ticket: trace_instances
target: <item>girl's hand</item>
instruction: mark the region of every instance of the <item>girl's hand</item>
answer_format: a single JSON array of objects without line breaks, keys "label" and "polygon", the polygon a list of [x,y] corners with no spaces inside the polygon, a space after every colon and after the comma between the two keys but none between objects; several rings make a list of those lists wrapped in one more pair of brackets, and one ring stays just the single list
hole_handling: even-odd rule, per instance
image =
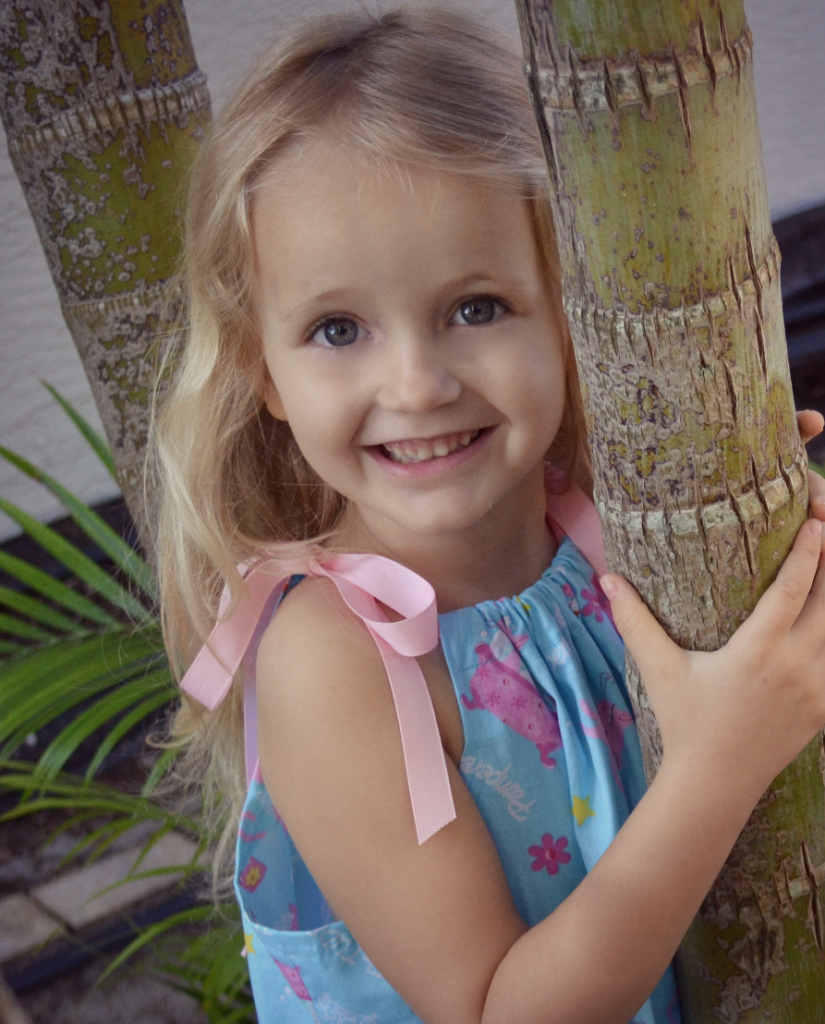
[{"label": "girl's hand", "polygon": [[[816,472],[809,471],[808,479],[811,515],[820,520],[825,521],[825,479]],[[797,422],[802,441],[806,444],[821,433],[825,424],[825,419],[820,412],[809,410],[804,410],[797,413]]]},{"label": "girl's hand", "polygon": [[754,804],[771,781],[803,748],[825,724],[825,564],[821,523],[812,518],[801,527],[792,549],[778,575],[749,618],[723,648],[713,653],[683,651],[668,637],[627,580],[610,573],[601,582],[610,600],[616,625],[639,668],[662,733],[665,763],[680,763],[693,772],[702,763]]},{"label": "girl's hand", "polygon": [[825,417],[820,413],[814,410],[801,410],[796,413],[798,427],[803,444],[807,444],[812,439],[820,434],[825,426]]}]

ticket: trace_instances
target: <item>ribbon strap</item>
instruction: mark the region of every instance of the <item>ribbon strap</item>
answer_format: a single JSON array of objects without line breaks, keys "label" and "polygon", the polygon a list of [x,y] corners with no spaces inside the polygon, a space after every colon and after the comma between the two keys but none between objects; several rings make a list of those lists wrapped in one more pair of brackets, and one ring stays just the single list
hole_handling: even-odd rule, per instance
[{"label": "ribbon strap", "polygon": [[574,543],[600,576],[609,571],[605,554],[601,526],[598,514],[592,500],[579,488],[573,483],[562,494],[547,493],[547,520],[558,542],[566,534]]},{"label": "ribbon strap", "polygon": [[[386,669],[397,716],[418,843],[422,843],[456,816],[439,730],[427,684],[415,657],[432,649],[438,644],[438,625],[434,591],[429,583],[407,568],[379,555],[348,554],[334,556],[322,563],[300,567],[308,575],[328,577],[335,584],[348,607],[362,619],[375,640]],[[245,721],[248,779],[257,775],[254,681],[254,653],[269,617],[265,612],[280,596],[289,577],[264,560],[251,568],[245,578],[247,590],[230,618],[219,621],[183,679],[181,688],[213,711],[226,696],[245,653]],[[376,601],[380,601],[402,616],[401,621],[389,622]]]}]

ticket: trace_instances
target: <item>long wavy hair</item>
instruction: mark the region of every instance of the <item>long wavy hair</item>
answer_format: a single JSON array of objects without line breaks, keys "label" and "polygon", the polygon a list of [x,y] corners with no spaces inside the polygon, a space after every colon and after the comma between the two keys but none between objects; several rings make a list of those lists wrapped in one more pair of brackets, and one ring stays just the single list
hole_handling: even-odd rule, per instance
[{"label": "long wavy hair", "polygon": [[[525,199],[530,208],[549,288],[560,295],[558,260],[541,145],[518,55],[509,40],[460,11],[409,4],[387,12],[326,15],[306,21],[262,55],[223,112],[201,150],[191,177],[185,231],[184,279],[188,293],[188,320],[173,346],[174,380],[154,433],[152,467],[160,474],[162,495],[158,550],[165,637],[174,669],[180,676],[215,621],[220,591],[227,584],[235,600],[243,584],[235,566],[253,555],[262,542],[280,542],[286,555],[332,540],[346,504],[306,463],[286,423],[272,419],[261,400],[266,372],[252,305],[253,270],[251,212],[257,187],[282,156],[304,141],[332,132],[363,156],[464,176]],[[217,872],[227,861],[244,790],[240,686],[216,713],[208,713],[184,696],[172,730],[185,749],[182,773],[206,786],[207,806],[218,834]],[[562,425],[548,457],[586,488],[591,484],[580,393],[568,339],[566,406]]]}]

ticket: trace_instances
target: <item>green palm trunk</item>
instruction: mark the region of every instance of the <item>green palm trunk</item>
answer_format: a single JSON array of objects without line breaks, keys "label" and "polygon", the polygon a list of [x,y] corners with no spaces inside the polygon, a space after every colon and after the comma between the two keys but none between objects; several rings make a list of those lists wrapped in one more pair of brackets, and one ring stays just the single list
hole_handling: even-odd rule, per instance
[{"label": "green palm trunk", "polygon": [[[530,86],[545,143],[563,271],[565,305],[577,355],[594,463],[596,496],[611,567],[631,579],[672,636],[687,648],[708,650],[720,647],[747,615],[773,577],[807,512],[806,460],[795,423],[782,317],[778,251],[771,231],[754,98],[752,40],[739,0],[517,0]],[[820,886],[825,879],[825,751],[816,741],[766,793],[685,940],[679,960],[683,1002],[693,1024],[816,1021],[825,1013],[825,964]],[[661,753],[660,739],[634,665],[628,666],[649,773],[655,772]]]},{"label": "green palm trunk", "polygon": [[144,508],[142,465],[158,361],[156,333],[167,303],[178,301],[168,290],[180,249],[179,224],[182,185],[210,111],[205,78],[196,65],[181,0],[68,0],[6,0],[0,7],[0,106],[11,157],[41,239],[66,320],[86,370],[116,463],[118,479],[147,549],[151,550],[150,516]]}]

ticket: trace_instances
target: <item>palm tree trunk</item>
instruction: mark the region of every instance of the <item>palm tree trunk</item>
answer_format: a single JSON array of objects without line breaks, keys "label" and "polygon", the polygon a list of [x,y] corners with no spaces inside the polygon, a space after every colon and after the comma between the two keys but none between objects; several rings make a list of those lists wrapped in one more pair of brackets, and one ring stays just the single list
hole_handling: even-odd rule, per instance
[{"label": "palm tree trunk", "polygon": [[178,257],[181,186],[210,113],[205,78],[196,65],[181,0],[5,0],[0,7],[0,109],[13,165],[21,182],[47,258],[65,318],[85,368],[114,455],[119,481],[147,552],[152,553],[151,511],[144,507],[142,468],[159,352],[156,332],[167,304],[181,301],[168,289]]},{"label": "palm tree trunk", "polygon": [[[782,318],[778,252],[770,224],[754,96],[751,35],[738,0],[517,0],[531,92],[545,143],[563,271],[564,299],[579,366],[594,462],[595,490],[611,568],[629,577],[671,635],[684,646],[707,651],[720,647],[744,619],[773,577],[807,512],[806,457],[796,429]],[[825,749],[817,740],[781,775],[761,802],[686,938],[678,961],[685,1017],[696,1024],[769,1021],[780,1024],[819,1020],[825,1010],[822,886],[825,879]],[[634,665],[627,665],[649,774],[656,770],[662,752],[659,735]]]}]

